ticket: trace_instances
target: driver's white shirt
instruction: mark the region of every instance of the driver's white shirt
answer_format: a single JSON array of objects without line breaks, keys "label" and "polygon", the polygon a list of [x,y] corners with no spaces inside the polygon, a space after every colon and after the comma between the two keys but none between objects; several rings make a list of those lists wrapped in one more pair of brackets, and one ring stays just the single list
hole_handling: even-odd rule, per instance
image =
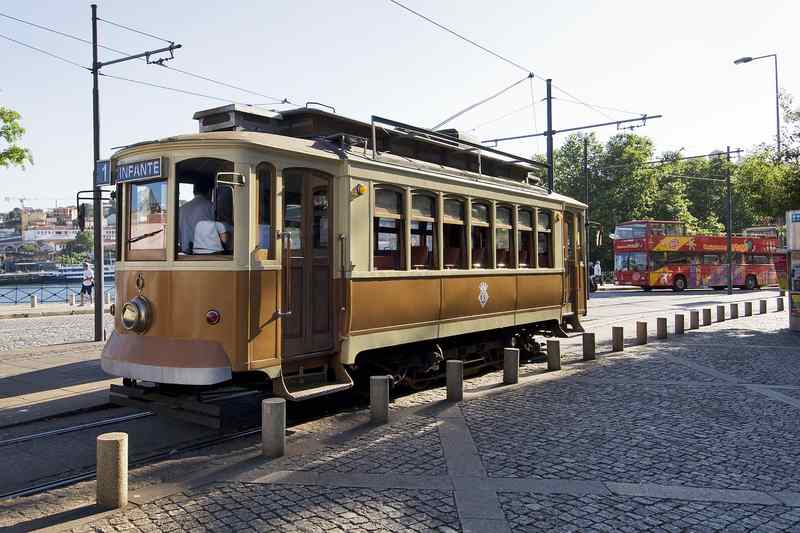
[{"label": "driver's white shirt", "polygon": [[[179,235],[181,251],[185,253],[189,253],[189,243],[194,240],[197,224],[203,220],[214,220],[214,212],[212,204],[208,199],[201,195],[195,195],[194,198],[179,208]],[[199,247],[195,241],[194,247]]]},{"label": "driver's white shirt", "polygon": [[210,220],[201,220],[196,224],[193,240],[193,252],[196,254],[206,254],[222,252],[224,249],[222,244],[220,235],[228,231],[223,223]]},{"label": "driver's white shirt", "polygon": [[595,263],[594,268],[594,276],[600,276],[602,275],[602,271],[601,267],[599,263]]}]

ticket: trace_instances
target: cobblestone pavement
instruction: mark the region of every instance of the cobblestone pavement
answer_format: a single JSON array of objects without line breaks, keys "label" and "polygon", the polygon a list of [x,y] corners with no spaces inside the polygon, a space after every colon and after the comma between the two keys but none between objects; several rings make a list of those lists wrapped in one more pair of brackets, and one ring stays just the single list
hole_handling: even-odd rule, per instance
[{"label": "cobblestone pavement", "polygon": [[542,364],[526,365],[520,385],[500,387],[501,373],[493,372],[466,380],[464,401],[454,405],[445,403],[442,387],[400,397],[392,405],[390,425],[370,426],[363,412],[329,419],[319,433],[296,431],[287,438],[287,457],[275,461],[262,458],[256,444],[183,465],[193,474],[171,488],[155,485],[136,490],[131,507],[63,525],[71,531],[463,531],[468,532],[595,531],[800,531],[800,423],[800,378],[793,360],[800,356],[800,344],[785,330],[786,315],[775,313],[712,325],[666,341],[630,348],[619,354],[600,353],[597,361],[582,362],[568,342],[561,372],[546,372]]},{"label": "cobblestone pavement", "polygon": [[[71,315],[67,316],[59,316],[32,318],[0,319],[0,352],[9,352],[31,347],[74,342],[91,341],[94,336],[93,315]],[[113,328],[113,317],[106,315],[104,321],[106,331],[111,332]]]}]

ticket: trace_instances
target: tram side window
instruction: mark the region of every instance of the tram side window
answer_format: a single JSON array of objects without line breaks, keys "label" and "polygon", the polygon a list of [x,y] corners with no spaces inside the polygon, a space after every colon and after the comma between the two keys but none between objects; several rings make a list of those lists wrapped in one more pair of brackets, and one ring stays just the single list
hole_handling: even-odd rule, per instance
[{"label": "tram side window", "polygon": [[194,158],[179,162],[176,166],[177,193],[176,200],[178,211],[177,251],[179,256],[191,256],[195,259],[212,256],[231,255],[233,251],[234,219],[233,204],[233,188],[228,185],[216,185],[216,173],[221,172],[233,172],[233,162],[211,158]]},{"label": "tram side window", "polygon": [[163,180],[144,183],[130,183],[129,188],[128,204],[129,208],[129,230],[127,242],[128,250],[128,259],[135,260],[166,260],[166,226],[168,209],[167,204],[167,182]]},{"label": "tram side window", "polygon": [[412,198],[411,227],[411,269],[431,269],[435,267],[436,233],[435,229],[436,211],[436,199],[432,196],[415,192]]},{"label": "tram side window", "polygon": [[525,209],[521,209],[518,214],[518,219],[517,230],[519,247],[518,252],[518,266],[521,268],[529,268],[535,266],[534,244],[533,233],[533,216],[532,211]]},{"label": "tram side window", "polygon": [[538,268],[553,268],[553,263],[552,244],[553,240],[552,229],[552,212],[545,210],[539,210],[537,220],[537,238]]},{"label": "tram side window", "polygon": [[472,203],[471,212],[471,233],[472,255],[472,268],[492,268],[490,257],[490,236],[489,209],[487,204],[479,203]]},{"label": "tram side window", "polygon": [[513,264],[511,240],[512,222],[512,211],[510,207],[502,206],[496,207],[495,224],[495,235],[496,263],[498,268],[512,268]]},{"label": "tram side window", "polygon": [[267,257],[271,259],[275,257],[274,243],[275,241],[273,217],[273,201],[272,194],[274,175],[275,177],[274,167],[268,163],[260,163],[256,169],[258,185],[257,192],[257,222],[258,226],[257,241],[257,248],[267,252]]},{"label": "tram side window", "polygon": [[374,232],[374,269],[379,270],[403,270],[404,260],[403,254],[404,246],[403,237],[404,233],[403,224],[403,194],[396,190],[385,188],[375,188],[375,204],[373,224]]},{"label": "tram side window", "polygon": [[463,269],[467,267],[466,252],[465,215],[464,204],[463,200],[450,198],[444,200],[443,228],[444,260],[443,259],[445,269]]}]

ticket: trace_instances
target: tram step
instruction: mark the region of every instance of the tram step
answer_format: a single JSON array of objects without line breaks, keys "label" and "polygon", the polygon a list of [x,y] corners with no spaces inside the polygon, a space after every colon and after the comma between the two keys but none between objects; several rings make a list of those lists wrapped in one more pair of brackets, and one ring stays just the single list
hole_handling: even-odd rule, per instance
[{"label": "tram step", "polygon": [[341,364],[333,363],[331,366],[336,379],[332,381],[327,381],[328,365],[324,365],[324,370],[319,372],[303,373],[301,369],[299,373],[285,376],[282,374],[279,379],[274,380],[276,394],[292,401],[301,401],[347,390],[353,387],[353,380]]}]

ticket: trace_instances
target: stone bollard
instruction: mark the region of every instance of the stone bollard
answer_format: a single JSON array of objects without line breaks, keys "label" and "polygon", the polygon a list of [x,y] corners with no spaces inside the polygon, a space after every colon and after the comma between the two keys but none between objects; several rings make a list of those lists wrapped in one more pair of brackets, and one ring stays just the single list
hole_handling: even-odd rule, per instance
[{"label": "stone bollard", "polygon": [[111,304],[111,292],[105,292],[104,302],[106,306]]},{"label": "stone bollard", "polygon": [[690,329],[699,329],[700,325],[699,318],[699,311],[695,310],[691,310],[693,311],[690,311]]},{"label": "stone bollard", "polygon": [[675,315],[675,323],[674,330],[676,335],[683,335],[685,328],[684,319],[684,315],[681,313]]},{"label": "stone bollard", "polygon": [[709,308],[706,308],[702,309],[702,324],[703,326],[707,326],[711,324],[711,309]]},{"label": "stone bollard", "polygon": [[370,404],[371,422],[375,424],[384,424],[388,422],[389,416],[389,404],[390,376],[370,376]]},{"label": "stone bollard", "polygon": [[459,360],[446,360],[446,367],[447,401],[458,402],[463,400],[463,361]]},{"label": "stone bollard", "polygon": [[738,303],[731,303],[730,306],[730,318],[733,319],[737,319],[739,316],[739,308]]},{"label": "stone bollard", "polygon": [[779,294],[779,295],[781,298],[785,297],[785,293],[786,294],[784,289],[780,289]]},{"label": "stone bollard", "polygon": [[76,306],[77,304],[77,295],[75,294],[70,294],[69,299],[69,305],[72,306]]},{"label": "stone bollard", "polygon": [[272,458],[277,458],[282,457],[285,453],[286,413],[286,403],[284,399],[280,398],[269,398],[262,400],[262,454],[267,457]]},{"label": "stone bollard", "polygon": [[776,311],[779,312],[784,311],[784,298],[778,297],[776,300],[777,304],[777,308]]},{"label": "stone bollard", "polygon": [[114,509],[126,506],[128,502],[128,434],[120,432],[114,432],[99,435],[96,440],[96,504],[100,507],[106,509]]},{"label": "stone bollard", "polygon": [[657,339],[667,339],[667,318],[663,317],[659,317],[657,320]]},{"label": "stone bollard", "polygon": [[35,295],[31,295],[30,298],[30,307],[32,308],[36,308],[37,306],[37,296]]},{"label": "stone bollard", "polygon": [[752,306],[752,302],[748,301],[749,302],[745,302],[744,315],[745,316],[752,316],[753,312]]},{"label": "stone bollard", "polygon": [[586,332],[582,334],[583,356],[584,361],[594,360],[596,357],[596,349],[595,334]]},{"label": "stone bollard", "polygon": [[716,316],[717,322],[721,322],[725,321],[725,309],[724,305],[717,305],[716,310]]},{"label": "stone bollard", "polygon": [[759,300],[759,313],[762,314],[766,314],[767,312],[767,300],[763,299]]},{"label": "stone bollard", "polygon": [[642,345],[647,344],[648,340],[647,339],[647,322],[636,321],[636,333],[637,345]]},{"label": "stone bollard", "polygon": [[519,374],[520,352],[519,348],[504,348],[503,384],[517,384],[519,381]]},{"label": "stone bollard", "polygon": [[556,340],[547,340],[547,367],[548,371],[555,371],[561,369],[560,341]]},{"label": "stone bollard", "polygon": [[615,352],[623,351],[624,347],[624,331],[622,326],[616,326],[612,328],[612,351]]}]

